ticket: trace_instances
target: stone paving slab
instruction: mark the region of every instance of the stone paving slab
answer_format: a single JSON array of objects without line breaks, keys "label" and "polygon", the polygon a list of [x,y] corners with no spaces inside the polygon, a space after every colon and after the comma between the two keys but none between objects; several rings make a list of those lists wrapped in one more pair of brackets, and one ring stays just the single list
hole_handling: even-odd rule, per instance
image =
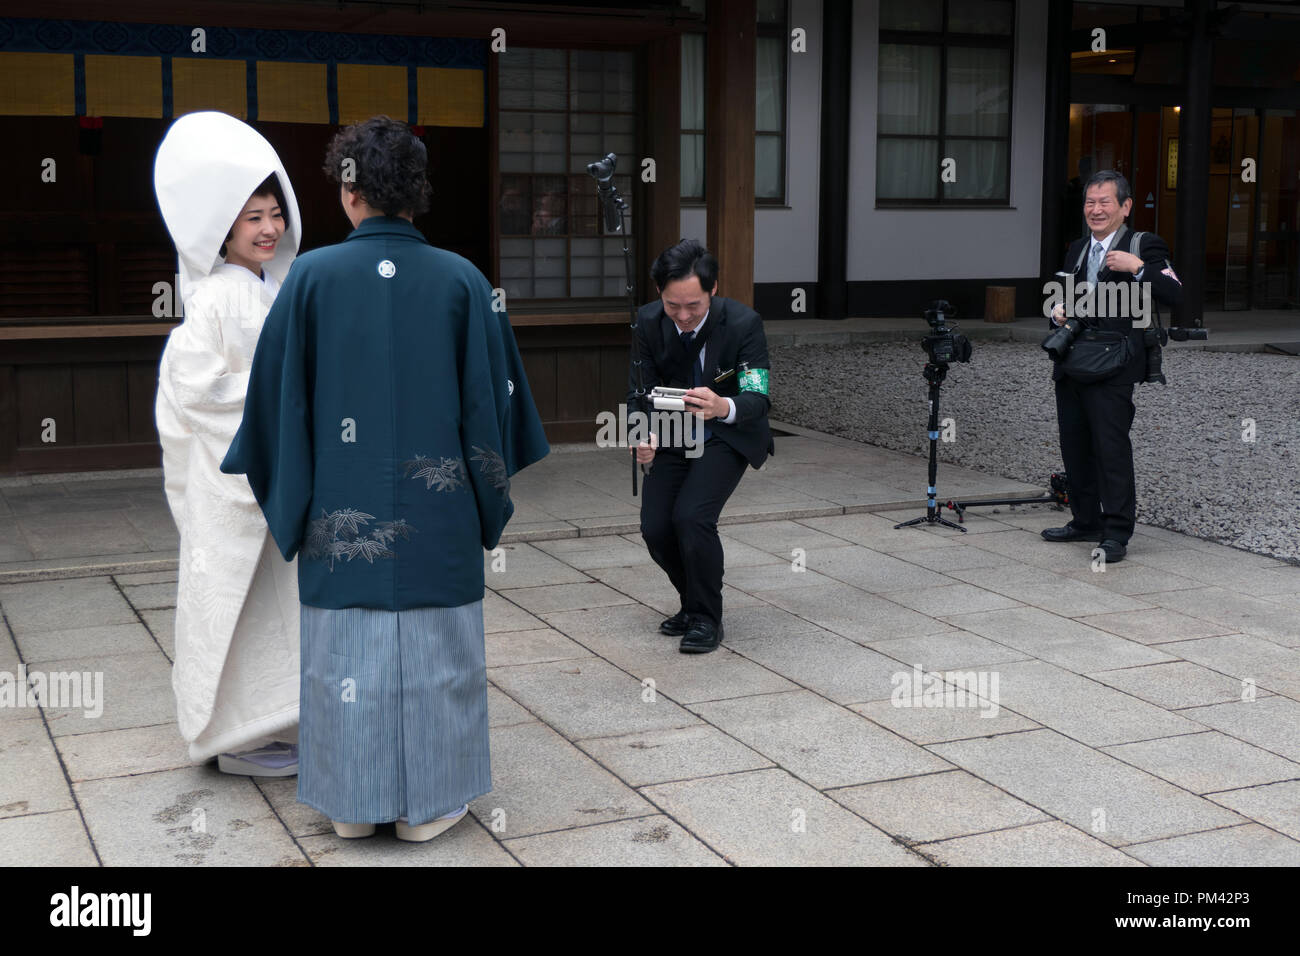
[{"label": "stone paving slab", "polygon": [[[484,574],[488,587],[496,591],[514,588],[531,588],[548,585],[556,585],[585,582],[591,580],[586,574],[555,558],[531,544],[502,545],[493,552],[485,552],[483,558]],[[501,569],[494,571],[494,564]]]},{"label": "stone paving slab", "polygon": [[1246,822],[1238,815],[1048,729],[932,745],[927,749],[976,776],[1111,845],[1117,846]]},{"label": "stone paving slab", "polygon": [[1162,649],[1186,659],[1231,676],[1252,680],[1260,687],[1294,699],[1300,699],[1300,651],[1284,647],[1259,637],[1241,634],[1206,638],[1162,645]]},{"label": "stone paving slab", "polygon": [[965,613],[1023,606],[1021,602],[1001,594],[963,583],[955,583],[950,585],[886,591],[879,595],[896,603],[932,617],[940,617],[952,613],[956,608]]},{"label": "stone paving slab", "polygon": [[249,778],[233,778],[210,767],[189,767],[183,769],[80,782],[74,788],[95,846],[105,866],[299,866],[308,862]]},{"label": "stone paving slab", "polygon": [[801,521],[786,520],[778,521],[766,521],[726,526],[719,532],[729,556],[731,541],[737,541],[758,549],[786,558],[795,547],[807,550],[845,546],[846,540],[818,530],[808,522],[819,519],[805,519]]},{"label": "stone paving slab", "polygon": [[490,589],[485,591],[484,600],[484,624],[486,633],[513,631],[544,628],[545,622]]},{"label": "stone paving slab", "polygon": [[631,603],[633,599],[599,582],[560,584],[501,590],[501,596],[531,613],[536,614],[567,610],[584,609]]},{"label": "stone paving slab", "polygon": [[644,787],[641,792],[728,861],[740,865],[793,866],[924,866],[926,862],[857,816],[781,769],[770,769]]},{"label": "stone paving slab", "polygon": [[1121,569],[1111,564],[1106,573],[1099,573],[1087,567],[1058,573],[1066,577],[1085,582],[1121,594],[1139,597],[1157,592],[1193,590],[1203,587],[1205,583],[1133,562],[1126,556],[1123,566],[1124,574],[1111,574]]},{"label": "stone paving slab", "polygon": [[965,631],[953,630],[944,633],[880,641],[865,646],[909,666],[918,666],[925,670],[939,671],[987,666],[1030,658],[1028,654]]},{"label": "stone paving slab", "polygon": [[925,852],[945,865],[957,866],[1057,867],[1068,866],[1142,866],[1141,862],[1064,823],[1053,821],[928,844],[924,848]]},{"label": "stone paving slab", "polygon": [[98,511],[94,512],[63,512],[18,517],[17,523],[34,559],[64,559],[126,554],[138,554],[155,550],[136,525],[129,520],[125,511]]},{"label": "stone paving slab", "polygon": [[1239,790],[1224,791],[1212,794],[1209,799],[1294,839],[1300,840],[1300,781],[1294,780]]},{"label": "stone paving slab", "polygon": [[1232,628],[1214,624],[1165,608],[1151,609],[1094,614],[1076,617],[1079,622],[1102,629],[1118,636],[1145,644],[1159,644],[1204,637],[1209,637],[1232,633]]},{"label": "stone paving slab", "polygon": [[1186,709],[1179,712],[1185,717],[1293,761],[1300,762],[1300,735],[1295,732],[1300,723],[1300,703],[1281,696],[1272,696],[1249,701],[1240,701]]},{"label": "stone paving slab", "polygon": [[764,596],[767,601],[820,627],[862,644],[956,630],[953,626],[861,590],[841,585],[827,585],[818,587],[769,592]]},{"label": "stone paving slab", "polygon": [[1153,866],[1192,866],[1212,859],[1217,866],[1230,867],[1262,866],[1285,867],[1300,867],[1300,843],[1257,824],[1247,824],[1126,847],[1126,852]]},{"label": "stone paving slab", "polygon": [[0,720],[0,752],[3,756],[4,773],[0,773],[0,818],[49,813],[73,808],[74,804],[55,750],[41,720]]},{"label": "stone paving slab", "polygon": [[552,628],[543,627],[539,629],[505,632],[493,632],[485,635],[486,661],[489,668],[504,666],[566,660],[592,657],[591,652],[586,648],[570,640]]},{"label": "stone paving slab", "polygon": [[626,605],[604,611],[563,612],[546,616],[557,629],[571,634],[587,649],[626,671],[640,682],[653,681],[654,691],[681,704],[795,689],[796,685],[778,673],[753,663],[727,646],[725,635],[723,646],[708,655],[706,664],[696,655],[682,655],[678,649],[680,639],[663,635],[658,631],[659,614],[637,605]]},{"label": "stone paving slab", "polygon": [[714,727],[701,723],[695,726],[578,741],[578,746],[633,787],[679,780],[765,768],[775,766],[770,760]]},{"label": "stone paving slab", "polygon": [[1161,606],[1245,633],[1265,638],[1286,647],[1300,647],[1300,618],[1294,607],[1269,599],[1240,594],[1221,587],[1207,587],[1194,591],[1180,591],[1149,595],[1148,599]]},{"label": "stone paving slab", "polygon": [[472,815],[502,839],[654,814],[657,809],[549,727],[538,723],[492,729],[491,736],[493,791],[470,803]]},{"label": "stone paving slab", "polygon": [[93,867],[99,865],[78,811],[66,810],[15,817],[0,818],[0,867],[64,866],[69,867]]},{"label": "stone paving slab", "polygon": [[16,634],[53,630],[64,631],[82,627],[135,623],[138,618],[119,590],[105,577],[87,578],[0,585],[0,601],[10,626]]},{"label": "stone paving slab", "polygon": [[693,715],[662,695],[649,693],[641,681],[598,659],[575,660],[492,668],[488,672],[489,679],[503,691],[571,740],[685,726],[700,723]]},{"label": "stone paving slab", "polygon": [[1000,704],[1082,743],[1095,747],[1195,732],[1204,728],[1194,720],[1166,711],[1079,675],[1042,661],[1025,661],[997,665]]},{"label": "stone paving slab", "polygon": [[489,727],[507,726],[524,723],[536,722],[537,718],[497,687],[489,682],[488,693]]},{"label": "stone paving slab", "polygon": [[737,653],[837,703],[847,704],[888,698],[894,690],[893,676],[906,669],[898,661],[827,631],[805,631],[797,633],[745,640],[734,647]]},{"label": "stone paving slab", "polygon": [[174,721],[154,725],[93,733],[84,733],[55,738],[55,744],[63,760],[68,776],[73,782],[192,767],[188,748]]},{"label": "stone paving slab", "polygon": [[[1222,674],[1203,666],[1185,661],[1176,661],[1110,671],[1094,672],[1088,677],[1162,708],[1173,710],[1243,700],[1243,684],[1241,680]],[[1261,697],[1270,695],[1268,691],[1256,689],[1256,694]]]},{"label": "stone paving slab", "polygon": [[156,642],[169,661],[174,661],[175,655],[175,608],[140,612],[140,617]]},{"label": "stone paving slab", "polygon": [[[607,586],[635,601],[654,609],[663,617],[677,613],[680,609],[680,598],[672,584],[663,573],[656,568],[653,572],[640,568],[607,568],[603,569],[592,569],[591,575]],[[725,628],[726,617],[733,609],[763,605],[763,601],[724,581],[722,595]]]},{"label": "stone paving slab", "polygon": [[803,691],[692,705],[692,709],[705,719],[818,789],[843,786],[948,769],[950,765],[927,751],[863,719],[860,715]]},{"label": "stone paving slab", "polygon": [[472,816],[468,816],[434,840],[424,843],[414,843],[398,840],[389,824],[378,825],[374,837],[344,840],[330,832],[325,835],[302,837],[298,842],[313,865],[328,866],[478,867],[483,866],[518,867],[518,862]]},{"label": "stone paving slab", "polygon": [[1108,747],[1102,750],[1129,764],[1198,794],[1256,786],[1283,781],[1300,779],[1300,765],[1214,731],[1210,731]]},{"label": "stone paving slab", "polygon": [[156,651],[158,646],[145,626],[137,622],[61,630],[21,631],[17,637],[18,644],[29,667],[56,661],[75,661],[116,655]]},{"label": "stone paving slab", "polygon": [[[985,569],[970,569],[951,572],[952,576],[976,586],[1065,617],[1072,617],[1084,614],[1139,610],[1153,606],[1148,602],[1124,595],[1063,575],[1045,573],[1040,569],[1028,569],[1019,564]],[[1114,569],[1096,574],[1117,573]]]},{"label": "stone paving slab", "polygon": [[949,615],[944,621],[1065,669],[1082,673],[1125,666],[1135,666],[1173,660],[1171,655],[1155,648],[1142,645],[1033,607]]},{"label": "stone paving slab", "polygon": [[[84,697],[74,707],[46,707],[46,716],[52,736],[57,737],[73,734],[92,733],[158,724],[175,720],[175,705],[170,666],[166,658],[156,650],[102,657],[93,660],[83,659],[43,661],[38,668],[46,672],[80,673],[83,684],[99,684],[102,674],[102,699],[87,707],[90,701]],[[90,681],[86,681],[85,674],[92,674]],[[95,713],[102,706],[102,713]]]},{"label": "stone paving slab", "polygon": [[905,844],[925,843],[1043,821],[1052,819],[1041,811],[960,770],[954,770],[829,791],[825,794]]},{"label": "stone paving slab", "polygon": [[975,695],[972,707],[899,707],[889,700],[850,705],[850,709],[906,739],[918,744],[928,744],[1036,729],[1041,725],[1002,706],[995,711]]},{"label": "stone paving slab", "polygon": [[506,840],[505,844],[525,865],[538,866],[726,866],[727,862],[667,816],[658,815],[559,832]]},{"label": "stone paving slab", "polygon": [[123,594],[131,605],[138,611],[174,608],[177,602],[177,585],[174,581],[126,586],[122,588]]}]

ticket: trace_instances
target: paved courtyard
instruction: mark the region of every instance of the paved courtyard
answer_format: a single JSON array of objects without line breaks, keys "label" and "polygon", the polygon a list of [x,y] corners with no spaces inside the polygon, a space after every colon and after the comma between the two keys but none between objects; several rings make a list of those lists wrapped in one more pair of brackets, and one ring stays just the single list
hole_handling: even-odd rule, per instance
[{"label": "paved courtyard", "polygon": [[[102,675],[102,708],[0,706],[0,864],[286,865],[841,864],[908,865],[1300,865],[1300,567],[1143,526],[1122,563],[1094,569],[1088,545],[1044,543],[1037,531],[1065,520],[1045,506],[970,510],[966,532],[892,526],[921,513],[924,461],[782,425],[775,459],[744,479],[722,521],[726,558],[724,647],[708,656],[684,656],[655,626],[677,607],[674,593],[639,541],[628,469],[618,452],[558,452],[513,482],[519,510],[502,550],[484,555],[494,791],[471,804],[471,817],[428,845],[401,844],[385,826],[372,840],[340,841],[320,814],[294,801],[294,778],[255,781],[189,765],[175,722],[170,678],[176,543],[155,475],[87,480],[6,479],[0,483],[0,673]],[[943,496],[1028,493],[1028,487],[946,466],[939,476]]]}]

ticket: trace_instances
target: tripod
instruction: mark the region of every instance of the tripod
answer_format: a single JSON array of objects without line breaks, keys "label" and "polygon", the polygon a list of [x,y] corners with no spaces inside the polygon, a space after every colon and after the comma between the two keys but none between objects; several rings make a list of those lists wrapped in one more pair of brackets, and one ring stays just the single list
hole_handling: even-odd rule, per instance
[{"label": "tripod", "polygon": [[966,533],[968,529],[946,519],[938,513],[942,508],[936,506],[937,451],[940,387],[946,376],[949,367],[947,363],[928,362],[924,368],[924,376],[929,386],[929,406],[930,410],[928,423],[929,449],[927,500],[926,515],[895,525],[895,529],[923,523],[930,524],[940,524]]},{"label": "tripod", "polygon": [[[603,207],[605,231],[622,235],[625,276],[625,289],[631,322],[632,342],[632,365],[634,370],[635,388],[633,402],[645,421],[647,414],[647,402],[642,369],[641,352],[636,334],[637,318],[637,307],[632,272],[633,267],[626,226],[626,203],[614,184],[613,179],[617,158],[615,154],[609,153],[603,159],[587,165],[587,171],[597,182],[598,198]],[[638,496],[638,468],[633,449],[632,464],[632,496]],[[643,464],[640,469],[642,474],[648,474],[649,468]]]}]

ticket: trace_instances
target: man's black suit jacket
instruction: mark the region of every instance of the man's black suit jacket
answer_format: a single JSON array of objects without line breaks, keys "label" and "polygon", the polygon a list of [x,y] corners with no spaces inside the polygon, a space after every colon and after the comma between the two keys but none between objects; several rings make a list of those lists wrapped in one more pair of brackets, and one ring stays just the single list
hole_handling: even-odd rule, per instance
[{"label": "man's black suit jacket", "polygon": [[[706,323],[699,333],[705,356],[703,384],[719,395],[732,398],[737,408],[734,424],[727,425],[720,419],[709,419],[705,423],[714,437],[726,442],[755,468],[759,468],[774,449],[767,416],[771,401],[766,394],[750,390],[740,391],[740,363],[745,362],[750,369],[770,369],[770,362],[761,318],[754,310],[738,302],[713,295]],[[681,343],[677,327],[665,313],[660,299],[640,307],[637,314],[636,339],[642,362],[641,368],[646,392],[659,385],[680,388],[691,388],[691,360]],[[629,368],[628,408],[632,412],[636,381],[635,366]],[[718,374],[734,369],[734,373],[721,382],[712,381]],[[699,362],[697,350],[693,360]]]},{"label": "man's black suit jacket", "polygon": [[[1104,256],[1097,282],[1150,282],[1153,295],[1151,323],[1153,328],[1160,314],[1159,303],[1174,307],[1182,302],[1183,290],[1178,280],[1161,272],[1169,266],[1170,251],[1165,241],[1155,234],[1147,232],[1142,236],[1140,253],[1145,265],[1140,279],[1128,272],[1114,272],[1106,267]],[[1127,332],[1130,340],[1131,356],[1127,365],[1113,377],[1105,379],[1105,383],[1122,384],[1143,382],[1146,374],[1145,346],[1143,341],[1144,329],[1132,327],[1132,317],[1107,316],[1103,317],[1081,317],[1085,325],[1102,330]],[[1063,271],[1068,271],[1073,263],[1080,262],[1075,274],[1076,288],[1087,281],[1087,252],[1092,239],[1090,234],[1072,242],[1066,256]],[[1129,251],[1135,233],[1122,223],[1107,251]],[[1060,363],[1054,363],[1053,380],[1059,380],[1063,375]],[[1049,317],[1049,327],[1056,328]]]}]

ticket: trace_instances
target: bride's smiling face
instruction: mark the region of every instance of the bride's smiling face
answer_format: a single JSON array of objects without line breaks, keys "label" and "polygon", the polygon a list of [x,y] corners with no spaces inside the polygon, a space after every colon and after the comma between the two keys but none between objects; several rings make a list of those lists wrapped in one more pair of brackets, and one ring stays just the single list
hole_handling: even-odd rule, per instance
[{"label": "bride's smiling face", "polygon": [[285,221],[278,201],[273,194],[251,196],[244,206],[231,229],[226,244],[226,262],[244,267],[260,275],[262,264],[273,259],[279,242],[285,231]]}]

